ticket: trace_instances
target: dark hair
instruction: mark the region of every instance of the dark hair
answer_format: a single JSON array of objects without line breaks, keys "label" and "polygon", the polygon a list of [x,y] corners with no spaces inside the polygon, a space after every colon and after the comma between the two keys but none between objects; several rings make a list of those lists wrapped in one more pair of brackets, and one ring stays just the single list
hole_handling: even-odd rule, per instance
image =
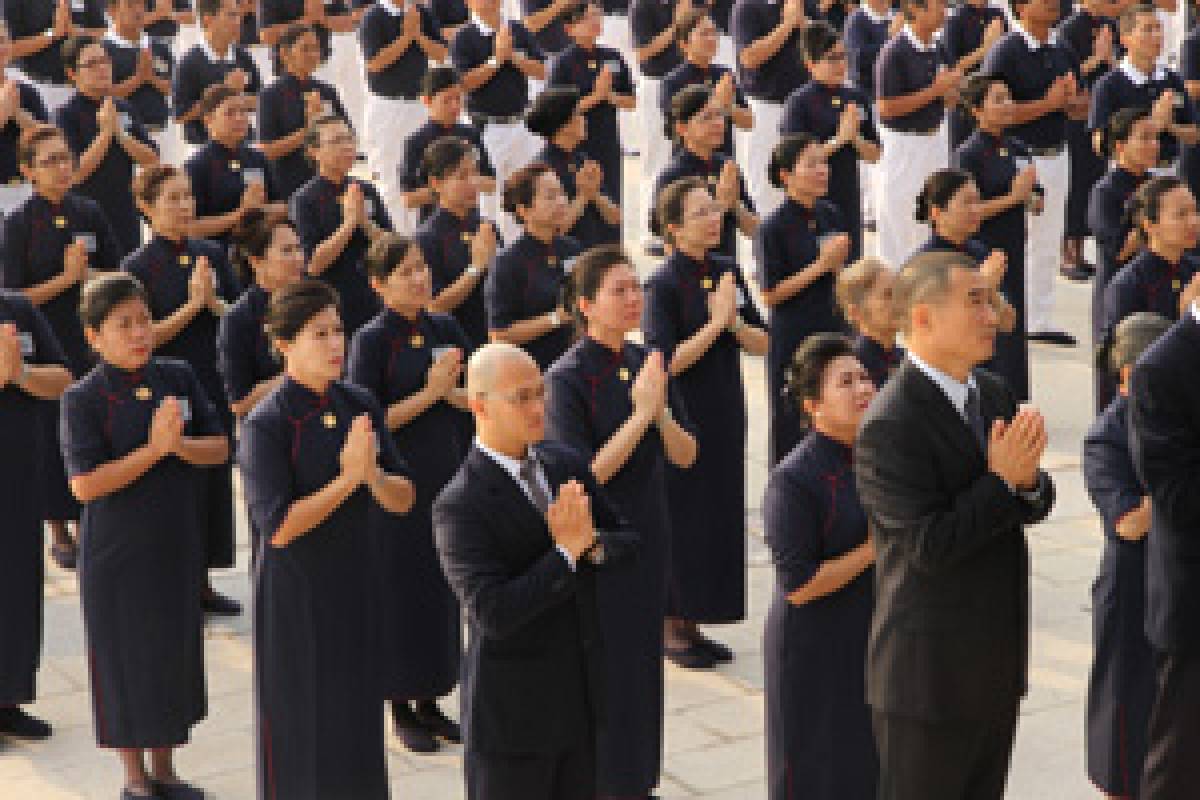
[{"label": "dark hair", "polygon": [[710,18],[709,8],[703,6],[693,6],[677,17],[674,24],[674,38],[676,42],[685,42],[703,19]]},{"label": "dark hair", "polygon": [[533,162],[514,172],[505,182],[502,194],[502,202],[503,210],[515,216],[518,208],[531,206],[535,193],[535,186],[538,179],[545,174],[555,174],[550,166],[541,162]]},{"label": "dark hair", "polygon": [[578,305],[578,300],[583,297],[590,301],[594,300],[601,284],[609,271],[619,264],[634,264],[627,254],[618,244],[606,244],[593,247],[584,252],[576,258],[573,269],[565,286],[564,305],[571,313],[577,330],[582,333],[586,328],[586,321]]},{"label": "dark hair", "polygon": [[275,48],[277,52],[281,52],[292,47],[306,34],[310,34],[316,35],[316,30],[310,25],[303,23],[294,23],[287,26],[276,42]]},{"label": "dark hair", "polygon": [[526,127],[533,133],[546,139],[551,139],[568,123],[577,112],[580,99],[579,91],[576,87],[558,86],[545,88],[534,100],[525,116]]},{"label": "dark hair", "polygon": [[676,130],[677,123],[687,122],[707,106],[711,99],[712,90],[704,84],[692,84],[681,89],[672,97],[669,109],[665,119],[666,123],[665,128],[666,138],[671,141],[678,141],[679,137]]},{"label": "dark hair", "polygon": [[1009,0],[1009,6],[1014,18],[1018,17],[1018,13],[1020,8],[1027,4],[1030,0]]},{"label": "dark hair", "polygon": [[796,348],[785,370],[785,388],[805,423],[811,422],[804,407],[804,400],[819,400],[826,372],[831,363],[842,356],[855,356],[851,340],[842,333],[816,333],[808,337]]},{"label": "dark hair", "polygon": [[157,201],[166,182],[179,175],[187,176],[184,171],[174,165],[160,163],[142,169],[134,176],[131,189],[134,197],[146,206],[152,205]]},{"label": "dark hair", "polygon": [[836,30],[825,21],[818,20],[810,23],[804,28],[799,38],[801,55],[803,59],[814,62],[820,60],[841,41]]},{"label": "dark hair", "polygon": [[602,7],[602,3],[598,0],[575,0],[577,1],[568,6],[561,15],[560,18],[564,25],[578,23],[585,15],[588,8],[593,6]]},{"label": "dark hair", "polygon": [[459,165],[468,156],[476,153],[476,149],[473,144],[460,137],[452,136],[445,136],[437,139],[425,149],[420,166],[420,174],[427,181],[431,178],[442,179]]},{"label": "dark hair", "polygon": [[1136,25],[1138,17],[1145,15],[1152,15],[1157,17],[1157,9],[1152,5],[1144,3],[1139,3],[1126,10],[1121,16],[1118,21],[1118,29],[1121,34],[1126,34],[1132,31]]},{"label": "dark hair", "polygon": [[241,97],[240,93],[222,82],[208,86],[204,91],[199,101],[198,106],[202,116],[206,116],[212,113],[228,100],[232,98]]},{"label": "dark hair", "polygon": [[341,308],[337,291],[327,283],[313,278],[303,278],[272,294],[263,322],[268,337],[273,340],[292,341],[311,319],[329,307]]},{"label": "dark hair", "polygon": [[282,227],[288,227],[295,231],[295,226],[288,218],[269,215],[260,209],[251,209],[243,215],[241,220],[231,233],[232,246],[231,256],[244,281],[248,283],[253,279],[253,269],[250,258],[258,259],[264,257],[274,238],[275,231]]},{"label": "dark hair", "polygon": [[[319,146],[320,142],[320,132],[322,128],[334,124],[340,123],[350,127],[350,123],[340,115],[332,113],[323,113],[315,118],[308,126],[306,132],[304,140],[305,148],[306,152]],[[308,154],[311,161],[311,153]]]},{"label": "dark hair", "polygon": [[43,123],[37,123],[23,131],[18,142],[17,155],[19,163],[28,166],[33,165],[38,147],[44,142],[54,138],[61,138],[65,141],[65,134],[58,128],[52,125]]},{"label": "dark hair", "polygon": [[[899,0],[898,7],[902,15],[907,19],[911,20],[912,16],[911,12],[913,8],[925,9],[929,0]],[[1027,0],[1021,0],[1022,3]]]},{"label": "dark hair", "polygon": [[673,245],[673,238],[668,231],[667,225],[677,225],[682,222],[684,201],[687,194],[696,188],[709,192],[708,183],[702,178],[694,176],[678,179],[659,190],[655,202],[651,231]]},{"label": "dark hair", "polygon": [[977,270],[978,266],[972,257],[960,251],[938,250],[919,252],[911,257],[896,274],[892,300],[896,327],[907,334],[910,330],[911,314],[913,308],[923,303],[928,303],[944,299],[950,287],[954,269]]},{"label": "dark hair", "polygon": [[1110,369],[1118,376],[1123,367],[1133,365],[1147,348],[1173,325],[1166,316],[1151,312],[1134,312],[1120,321],[1111,335],[1111,342],[1105,363],[1101,365]]},{"label": "dark hair", "polygon": [[60,51],[63,67],[77,72],[78,63],[83,51],[90,46],[95,45],[103,46],[101,40],[89,35],[72,35],[65,40]]},{"label": "dark hair", "polygon": [[449,66],[431,66],[422,79],[420,91],[422,97],[430,98],[447,89],[461,85],[461,77],[457,70]]},{"label": "dark hair", "polygon": [[973,181],[973,177],[964,170],[956,168],[940,168],[927,177],[921,190],[916,199],[916,207],[914,218],[919,222],[932,223],[932,210],[945,208],[961,188]]},{"label": "dark hair", "polygon": [[771,153],[768,169],[768,176],[770,184],[774,187],[780,189],[784,188],[783,181],[779,173],[784,170],[791,170],[800,154],[810,146],[820,142],[816,137],[806,132],[799,132],[782,136]]},{"label": "dark hair", "polygon": [[224,4],[224,0],[194,0],[193,5],[194,10],[197,17],[201,18],[214,15],[219,12]]},{"label": "dark hair", "polygon": [[1158,222],[1160,216],[1163,198],[1169,193],[1179,188],[1187,188],[1187,184],[1175,176],[1157,176],[1145,181],[1138,189],[1127,205],[1123,222],[1132,227],[1140,228],[1145,221]]},{"label": "dark hair", "polygon": [[1134,129],[1138,122],[1152,117],[1151,108],[1144,106],[1129,106],[1119,110],[1112,115],[1103,128],[1095,132],[1094,146],[1098,154],[1107,159],[1116,158],[1116,144],[1127,142],[1132,136]]},{"label": "dark hair", "polygon": [[414,240],[401,234],[393,232],[384,232],[371,243],[365,258],[365,268],[367,276],[384,281],[408,257],[412,249],[417,246]]},{"label": "dark hair", "polygon": [[968,77],[964,82],[960,92],[960,106],[969,113],[976,111],[982,107],[987,94],[994,84],[1002,84],[1007,86],[1006,82],[1001,76],[983,73],[977,73]]},{"label": "dark hair", "polygon": [[117,271],[103,274],[90,280],[83,288],[80,299],[79,316],[83,327],[94,330],[99,328],[117,307],[131,299],[139,299],[149,307],[149,299],[144,287],[140,281],[129,273]]}]

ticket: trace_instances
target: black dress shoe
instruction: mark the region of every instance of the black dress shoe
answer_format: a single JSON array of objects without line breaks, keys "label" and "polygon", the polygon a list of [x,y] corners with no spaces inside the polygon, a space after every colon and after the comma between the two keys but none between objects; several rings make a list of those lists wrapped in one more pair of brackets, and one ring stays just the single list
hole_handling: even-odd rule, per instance
[{"label": "black dress shoe", "polygon": [[242,605],[231,597],[210,589],[205,591],[202,601],[203,611],[207,614],[215,616],[236,616],[242,614]]},{"label": "black dress shoe", "polygon": [[152,781],[152,785],[157,796],[165,800],[204,800],[206,794],[199,788],[181,781],[171,782]]},{"label": "black dress shoe", "polygon": [[435,753],[441,747],[436,737],[426,726],[421,723],[407,703],[399,701],[391,702],[395,733],[405,747],[411,752],[421,754]]},{"label": "black dress shoe", "polygon": [[1094,273],[1094,269],[1090,271],[1084,266],[1079,264],[1069,265],[1065,264],[1060,267],[1060,275],[1069,280],[1076,282],[1085,282],[1089,280]]},{"label": "black dress shoe", "polygon": [[26,712],[17,706],[8,708],[0,709],[0,734],[36,741],[47,739],[51,735],[53,730],[50,724]]},{"label": "black dress shoe", "polygon": [[697,633],[697,637],[694,644],[710,654],[716,663],[729,663],[733,661],[734,657],[733,649],[722,643],[714,640],[702,634]]},{"label": "black dress shoe", "polygon": [[431,733],[437,737],[452,743],[461,743],[461,729],[459,724],[446,716],[433,700],[417,702],[413,714],[415,719]]},{"label": "black dress shoe", "polygon": [[664,646],[664,654],[667,659],[681,668],[695,670],[711,669],[716,663],[712,654],[698,644],[693,643],[682,647],[668,645]]},{"label": "black dress shoe", "polygon": [[1030,333],[1026,335],[1029,341],[1038,342],[1067,347],[1074,347],[1078,345],[1077,339],[1072,335],[1064,331],[1049,331],[1047,332]]}]

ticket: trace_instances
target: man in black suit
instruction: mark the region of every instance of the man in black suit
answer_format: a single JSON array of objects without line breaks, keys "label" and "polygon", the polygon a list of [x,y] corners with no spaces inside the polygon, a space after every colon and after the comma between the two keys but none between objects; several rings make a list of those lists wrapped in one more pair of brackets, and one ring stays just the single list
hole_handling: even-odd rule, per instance
[{"label": "man in black suit", "polygon": [[1055,497],[1052,482],[1038,467],[1046,444],[1045,422],[1035,408],[1018,406],[1003,380],[976,367],[992,355],[997,325],[991,290],[969,256],[955,252],[931,252],[914,256],[898,274],[892,295],[909,355],[869,408],[856,446],[856,476],[875,541],[877,597],[867,656],[867,691],[880,759],[880,800],[987,800],[1003,796],[1020,700],[1026,690],[1028,639],[1028,554],[1023,528],[1046,518]]},{"label": "man in black suit", "polygon": [[542,375],[533,359],[514,345],[490,344],[475,352],[468,366],[467,391],[478,437],[459,471],[437,499],[433,511],[436,544],[447,579],[468,614],[471,633],[463,672],[462,699],[467,796],[472,800],[591,800],[595,797],[594,738],[600,674],[594,590],[595,571],[629,555],[637,538],[601,493],[585,460],[565,446],[543,442],[545,393]]},{"label": "man in black suit", "polygon": [[1149,491],[1153,520],[1146,541],[1146,633],[1157,653],[1157,695],[1151,714],[1147,757],[1144,766],[1140,796],[1157,800],[1196,797],[1200,783],[1200,564],[1200,308],[1193,304],[1173,327],[1145,352],[1133,369],[1130,394],[1131,447],[1135,466]]}]

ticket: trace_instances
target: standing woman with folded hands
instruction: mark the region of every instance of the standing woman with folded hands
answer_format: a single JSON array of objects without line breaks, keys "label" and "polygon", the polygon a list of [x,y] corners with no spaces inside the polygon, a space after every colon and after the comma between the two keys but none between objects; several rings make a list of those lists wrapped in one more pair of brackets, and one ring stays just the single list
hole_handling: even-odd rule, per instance
[{"label": "standing woman with folded hands", "polygon": [[94,279],[84,290],[79,311],[88,340],[101,362],[62,397],[62,446],[73,492],[84,505],[81,536],[80,583],[97,745],[118,750],[126,774],[122,800],[143,797],[194,797],[196,790],[181,783],[172,764],[173,750],[187,742],[192,727],[206,715],[201,598],[205,541],[202,507],[205,502],[202,471],[227,463],[229,444],[215,408],[192,370],[182,361],[152,356],[155,336],[148,295],[136,278],[120,272]]},{"label": "standing woman with folded hands", "polygon": [[244,420],[238,453],[250,515],[265,541],[256,579],[254,639],[256,676],[258,793],[261,798],[384,800],[388,795],[377,656],[377,584],[370,544],[373,508],[393,514],[407,513],[414,501],[413,484],[398,474],[405,469],[387,432],[386,416],[369,392],[340,380],[345,358],[345,336],[335,291],[321,281],[301,280],[273,294],[264,323],[270,339],[283,358],[285,378]]}]

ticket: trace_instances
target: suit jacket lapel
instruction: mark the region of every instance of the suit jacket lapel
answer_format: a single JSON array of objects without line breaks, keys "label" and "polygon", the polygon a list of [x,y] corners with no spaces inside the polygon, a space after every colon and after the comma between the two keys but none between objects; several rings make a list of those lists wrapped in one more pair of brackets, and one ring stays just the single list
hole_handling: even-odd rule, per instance
[{"label": "suit jacket lapel", "polygon": [[539,523],[542,531],[549,535],[544,519],[534,506],[522,487],[518,485],[514,478],[489,456],[477,447],[472,447],[470,455],[472,466],[478,473],[483,481],[490,496],[504,505],[507,515],[514,519],[521,530],[536,530]]},{"label": "suit jacket lapel", "polygon": [[[935,428],[945,435],[955,451],[984,457],[984,453],[971,428],[940,387],[907,359],[901,369],[905,371],[906,378],[915,390],[915,396],[923,409],[929,412]],[[995,412],[981,390],[981,407],[986,427],[990,428],[992,416]]]}]

